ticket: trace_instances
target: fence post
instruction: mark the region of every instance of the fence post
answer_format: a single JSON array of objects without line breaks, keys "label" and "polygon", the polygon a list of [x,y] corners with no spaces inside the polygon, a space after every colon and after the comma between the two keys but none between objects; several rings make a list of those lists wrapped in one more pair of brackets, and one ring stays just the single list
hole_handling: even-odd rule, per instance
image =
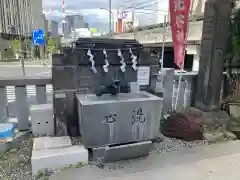
[{"label": "fence post", "polygon": [[186,108],[190,106],[192,101],[191,96],[192,98],[192,78],[194,78],[190,75],[187,75],[183,78],[185,78],[186,88],[185,86],[184,97],[184,108]]},{"label": "fence post", "polygon": [[6,87],[0,87],[0,123],[2,123],[6,122],[8,116],[7,115],[7,102],[6,91]]},{"label": "fence post", "polygon": [[37,85],[36,88],[36,99],[38,104],[46,104],[47,102],[46,89],[46,85]]},{"label": "fence post", "polygon": [[18,129],[21,130],[28,130],[29,128],[30,123],[29,120],[29,110],[27,98],[27,93],[26,86],[17,86],[15,87],[16,103],[16,110],[18,122]]}]

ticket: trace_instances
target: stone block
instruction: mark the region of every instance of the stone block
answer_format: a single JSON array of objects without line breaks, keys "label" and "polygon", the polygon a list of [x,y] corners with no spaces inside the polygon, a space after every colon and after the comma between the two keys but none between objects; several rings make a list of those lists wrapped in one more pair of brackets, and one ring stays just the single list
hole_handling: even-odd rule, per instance
[{"label": "stone block", "polygon": [[67,127],[67,123],[66,106],[66,96],[65,92],[59,92],[55,91],[54,94],[54,121],[55,135],[58,136],[64,136],[68,135]]},{"label": "stone block", "polygon": [[53,90],[60,90],[67,89],[65,90],[73,89],[77,89],[77,68],[74,66],[53,66],[52,69],[52,76]]},{"label": "stone block", "polygon": [[55,130],[55,134],[58,136],[70,135],[71,136],[79,136],[79,127],[77,110],[76,99],[75,95],[76,91],[74,90],[57,90],[59,91],[54,91],[54,114]]},{"label": "stone block", "polygon": [[50,136],[54,135],[54,124],[53,113],[53,109],[52,104],[40,104],[36,105],[32,105],[30,108],[32,131],[32,132],[34,136]]},{"label": "stone block", "polygon": [[52,57],[52,66],[63,66],[63,64],[64,54],[53,54]]},{"label": "stone block", "polygon": [[52,57],[52,66],[74,66],[78,65],[78,57],[74,55],[72,49],[68,48],[64,48],[64,50],[63,54],[53,54]]},{"label": "stone block", "polygon": [[105,74],[102,68],[103,67],[96,67],[97,73],[95,73],[91,70],[90,66],[84,66],[82,67],[77,67],[77,73],[76,77],[77,79],[77,89],[86,88],[92,89],[96,88],[101,84],[103,84],[104,80],[104,76]]},{"label": "stone block", "polygon": [[68,134],[71,136],[79,136],[79,126],[77,110],[77,101],[75,95],[76,92],[74,91],[65,91],[66,97],[66,110],[67,124]]},{"label": "stone block", "polygon": [[93,148],[92,155],[92,160],[100,160],[103,162],[111,162],[116,161],[129,159],[146,156],[148,155],[153,145],[152,141],[145,141],[143,142],[133,143],[129,144],[121,145],[110,147],[109,146],[105,147]]},{"label": "stone block", "polygon": [[33,143],[33,150],[50,149],[55,148],[68,147],[72,145],[71,142],[70,137],[66,136],[61,136],[63,137],[42,137],[34,138]]},{"label": "stone block", "polygon": [[130,82],[137,82],[137,71],[134,71],[132,67],[130,66],[131,67],[126,67],[126,71],[124,73],[120,71],[120,74],[119,72],[121,79],[120,79],[121,81],[121,85],[126,85]]},{"label": "stone block", "polygon": [[32,175],[36,175],[39,171],[47,169],[50,171],[60,169],[66,167],[70,165],[81,163],[84,164],[88,164],[88,152],[84,147],[80,145],[76,145],[76,146],[65,147],[59,148],[49,149],[33,150],[32,153],[31,161],[32,169]]}]

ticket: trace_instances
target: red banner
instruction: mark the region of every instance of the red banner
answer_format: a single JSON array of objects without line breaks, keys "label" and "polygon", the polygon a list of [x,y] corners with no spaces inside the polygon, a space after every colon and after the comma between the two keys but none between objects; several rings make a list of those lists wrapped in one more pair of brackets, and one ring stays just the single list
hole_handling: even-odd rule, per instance
[{"label": "red banner", "polygon": [[117,24],[117,33],[122,33],[123,29],[123,20],[119,18],[118,17]]},{"label": "red banner", "polygon": [[185,68],[184,67],[184,61],[186,48],[187,42],[187,38],[186,40],[188,25],[188,21],[190,6],[190,0],[169,0],[170,21],[171,30],[172,34],[172,38],[174,51],[174,63],[181,69]]}]

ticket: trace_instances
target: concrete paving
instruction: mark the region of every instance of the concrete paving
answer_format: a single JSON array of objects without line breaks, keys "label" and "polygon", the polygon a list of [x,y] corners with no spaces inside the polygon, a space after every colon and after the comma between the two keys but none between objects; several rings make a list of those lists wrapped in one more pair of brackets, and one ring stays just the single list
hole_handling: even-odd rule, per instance
[{"label": "concrete paving", "polygon": [[153,152],[147,157],[139,159],[118,162],[114,163],[106,164],[102,170],[93,165],[78,169],[73,169],[66,172],[59,172],[53,175],[49,180],[64,180],[68,179],[75,180],[150,180],[174,180],[178,179],[185,180],[240,180],[240,141],[235,141],[231,142],[228,142],[206,146],[198,148],[184,149],[178,151],[166,153]]}]

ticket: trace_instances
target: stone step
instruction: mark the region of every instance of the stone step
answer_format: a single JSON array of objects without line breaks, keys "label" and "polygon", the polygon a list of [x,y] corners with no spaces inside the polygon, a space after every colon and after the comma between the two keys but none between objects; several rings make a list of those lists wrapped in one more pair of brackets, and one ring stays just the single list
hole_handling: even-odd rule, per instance
[{"label": "stone step", "polygon": [[70,137],[66,136],[61,136],[63,137],[42,137],[34,138],[33,143],[33,150],[49,149],[65,147],[68,147],[72,145],[71,142]]},{"label": "stone step", "polygon": [[32,153],[31,161],[32,167],[32,175],[36,175],[39,171],[45,170],[52,171],[59,169],[61,169],[70,165],[74,165],[80,163],[84,164],[88,164],[88,151],[81,145],[74,145],[76,146],[64,147],[47,149],[43,149],[33,150]]}]

